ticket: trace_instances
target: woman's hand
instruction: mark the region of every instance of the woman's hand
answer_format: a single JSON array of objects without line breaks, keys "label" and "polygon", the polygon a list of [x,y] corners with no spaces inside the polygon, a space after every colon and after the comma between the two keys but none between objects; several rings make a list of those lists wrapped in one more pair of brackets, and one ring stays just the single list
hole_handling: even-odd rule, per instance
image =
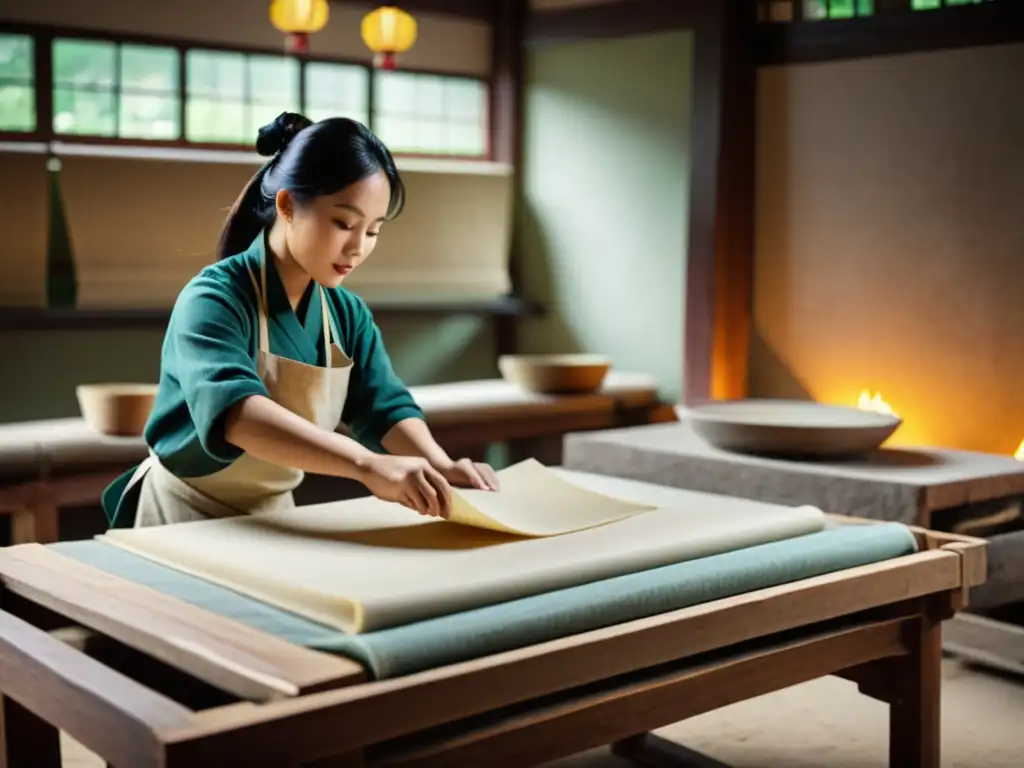
[{"label": "woman's hand", "polygon": [[396,502],[425,515],[447,518],[450,513],[450,486],[444,475],[433,467],[426,459],[417,457],[386,455],[375,455],[368,463],[366,471],[361,480],[374,496],[385,501]]},{"label": "woman's hand", "polygon": [[499,482],[495,472],[488,464],[476,462],[465,458],[453,462],[439,469],[444,478],[453,486],[474,488],[476,489],[497,491],[499,487]]}]

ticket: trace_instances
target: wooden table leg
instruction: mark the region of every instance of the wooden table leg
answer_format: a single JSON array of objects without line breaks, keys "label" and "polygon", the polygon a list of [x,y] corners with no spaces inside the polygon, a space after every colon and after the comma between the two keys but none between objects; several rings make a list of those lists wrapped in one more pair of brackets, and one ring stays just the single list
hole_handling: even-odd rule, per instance
[{"label": "wooden table leg", "polygon": [[612,753],[616,756],[628,761],[635,765],[650,768],[730,768],[729,766],[703,754],[677,744],[657,735],[648,733],[617,742],[612,745]]},{"label": "wooden table leg", "polygon": [[12,699],[3,696],[2,701],[2,722],[0,726],[0,764],[3,768],[61,768],[62,762],[59,733],[57,729],[39,718]]},{"label": "wooden table leg", "polygon": [[59,513],[55,504],[44,503],[25,507],[14,512],[11,516],[11,544],[36,543],[53,543],[59,540]]},{"label": "wooden table leg", "polygon": [[908,624],[906,642],[910,653],[901,660],[899,678],[893,681],[893,697],[890,707],[889,763],[892,768],[939,768],[941,745],[940,717],[941,711],[941,624],[929,618],[923,617]]}]

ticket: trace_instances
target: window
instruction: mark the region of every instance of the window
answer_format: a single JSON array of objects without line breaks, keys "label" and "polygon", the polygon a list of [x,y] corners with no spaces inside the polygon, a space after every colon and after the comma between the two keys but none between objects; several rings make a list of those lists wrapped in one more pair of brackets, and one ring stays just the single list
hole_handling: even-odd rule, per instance
[{"label": "window", "polygon": [[121,44],[104,41],[58,38],[53,41],[53,129],[56,134],[147,139],[173,139],[179,135],[178,114],[178,53],[174,48]]},{"label": "window", "polygon": [[372,118],[373,127],[380,137],[394,152],[438,155],[485,156],[488,152],[488,96],[485,83],[472,78],[434,75],[410,72],[381,70],[374,73],[374,110]]},{"label": "window", "polygon": [[369,124],[368,103],[369,72],[366,67],[357,65],[322,62],[308,62],[305,66],[305,109],[304,114],[312,120],[317,121],[330,117],[340,116],[352,118],[364,124]]},{"label": "window", "polygon": [[33,132],[36,128],[34,74],[34,41],[30,35],[0,34],[0,131],[25,132]]},{"label": "window", "polygon": [[[19,132],[38,139],[123,141],[129,143],[197,144],[249,149],[254,145],[259,129],[284,111],[302,112],[314,121],[337,116],[354,118],[377,132],[395,153],[475,158],[486,158],[490,153],[489,90],[486,80],[466,75],[376,70],[367,64],[311,59],[280,54],[225,49],[174,42],[134,42],[100,37],[90,32],[55,34],[43,29],[36,33],[20,28],[0,32],[0,134]],[[51,98],[38,98],[39,88],[49,89]]]},{"label": "window", "polygon": [[299,61],[284,56],[258,55],[206,50],[189,50],[186,57],[186,118],[185,139],[195,142],[237,144],[253,144],[260,128],[283,111],[299,111]]},{"label": "window", "polygon": [[874,12],[874,0],[807,0],[804,7],[805,19],[820,19],[829,18],[833,19],[852,18],[859,16],[871,16]]},{"label": "window", "polygon": [[951,6],[962,5],[968,5],[991,1],[989,0],[911,0],[913,10],[928,10]]},{"label": "window", "polygon": [[[795,20],[848,19],[876,15],[875,0],[758,0],[759,17],[762,21],[775,22],[789,22]],[[995,0],[902,0],[902,4],[889,7],[886,13],[935,9],[946,7],[970,5],[991,2]],[[802,15],[796,17],[794,12],[802,10]]]},{"label": "window", "polygon": [[118,105],[118,135],[125,138],[162,139],[166,140],[179,138],[181,132],[180,117],[179,53],[175,49],[132,45],[121,45],[120,50],[121,55],[120,76],[120,89]]}]

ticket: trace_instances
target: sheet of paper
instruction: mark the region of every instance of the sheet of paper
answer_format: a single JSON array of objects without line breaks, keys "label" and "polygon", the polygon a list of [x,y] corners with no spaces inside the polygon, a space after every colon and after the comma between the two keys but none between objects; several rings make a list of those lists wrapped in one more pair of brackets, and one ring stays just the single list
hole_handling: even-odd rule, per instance
[{"label": "sheet of paper", "polygon": [[822,530],[826,519],[821,511],[808,507],[794,508],[562,470],[552,470],[562,482],[571,482],[589,492],[656,509],[560,536],[525,537],[437,520],[370,497],[291,509],[284,512],[138,529],[112,530],[100,538],[110,544],[349,633],[365,632],[619,575]]},{"label": "sheet of paper", "polygon": [[603,525],[654,509],[653,505],[636,503],[599,493],[567,480],[533,458],[499,471],[500,488],[497,492],[471,489],[454,489],[450,522],[531,537],[558,535]]}]

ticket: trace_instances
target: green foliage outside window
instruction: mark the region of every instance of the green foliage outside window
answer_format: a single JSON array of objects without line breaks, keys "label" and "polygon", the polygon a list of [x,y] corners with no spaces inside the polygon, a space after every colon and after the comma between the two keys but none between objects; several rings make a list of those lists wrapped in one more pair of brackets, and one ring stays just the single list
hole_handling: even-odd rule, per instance
[{"label": "green foliage outside window", "polygon": [[[844,19],[875,15],[874,0],[819,0],[804,0],[804,16],[808,19]],[[910,6],[912,10],[930,10],[948,6],[969,5],[993,1],[991,0],[910,0]]]},{"label": "green foliage outside window", "polygon": [[23,132],[33,132],[36,127],[34,73],[34,39],[27,35],[3,34],[0,37],[0,131]]}]

